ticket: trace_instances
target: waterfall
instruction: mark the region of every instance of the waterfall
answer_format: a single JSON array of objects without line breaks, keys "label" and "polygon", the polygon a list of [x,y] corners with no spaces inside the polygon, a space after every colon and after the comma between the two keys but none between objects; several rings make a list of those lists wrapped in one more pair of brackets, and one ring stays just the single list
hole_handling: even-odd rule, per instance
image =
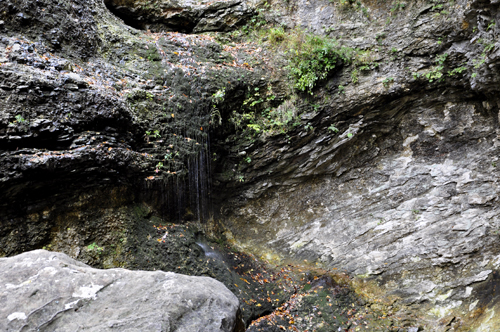
[{"label": "waterfall", "polygon": [[183,129],[178,131],[176,135],[181,136],[184,143],[178,148],[183,150],[184,158],[182,161],[183,165],[183,170],[177,171],[175,175],[169,174],[164,179],[160,191],[163,216],[175,222],[195,220],[202,222],[206,220],[212,215],[213,211],[211,199],[211,187],[210,144],[209,135],[204,133],[200,134],[192,130]]}]

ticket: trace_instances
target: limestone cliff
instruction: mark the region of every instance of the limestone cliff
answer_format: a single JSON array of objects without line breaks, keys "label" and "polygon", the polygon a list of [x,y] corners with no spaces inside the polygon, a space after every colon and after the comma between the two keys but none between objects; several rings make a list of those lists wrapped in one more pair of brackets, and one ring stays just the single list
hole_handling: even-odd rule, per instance
[{"label": "limestone cliff", "polygon": [[[362,10],[339,10],[328,2],[297,2],[288,21],[340,39],[348,45],[370,51],[378,69],[361,72],[353,83],[352,73],[356,68],[348,68],[333,77],[314,93],[322,97],[320,104],[304,117],[315,130],[297,130],[290,140],[269,140],[245,152],[252,158],[252,166],[247,169],[245,188],[223,205],[223,218],[235,239],[244,247],[257,251],[277,252],[282,256],[321,262],[326,265],[345,269],[350,273],[377,282],[386,293],[405,307],[425,312],[425,319],[440,324],[428,323],[426,330],[497,330],[497,289],[499,260],[498,155],[498,77],[499,55],[497,22],[498,4],[485,1],[423,2],[362,3]],[[333,124],[340,132],[327,130]]]},{"label": "limestone cliff", "polygon": [[[48,245],[89,262],[96,259],[81,249],[98,240],[112,242],[126,237],[126,225],[134,224],[128,205],[146,203],[151,214],[172,221],[212,219],[224,226],[224,236],[247,251],[287,260],[305,260],[345,271],[391,304],[391,310],[419,314],[417,326],[430,331],[460,330],[494,331],[498,328],[496,287],[500,262],[498,188],[499,28],[499,4],[495,0],[417,1],[340,1],[200,2],[155,1],[148,5],[142,1],[44,1],[8,0],[0,4],[0,255],[11,255]],[[302,83],[296,61],[299,44],[307,40],[319,43],[327,40],[320,63],[328,64],[309,85]],[[287,36],[298,36],[293,48],[284,47]],[[339,51],[332,59],[329,44],[333,39]]]}]

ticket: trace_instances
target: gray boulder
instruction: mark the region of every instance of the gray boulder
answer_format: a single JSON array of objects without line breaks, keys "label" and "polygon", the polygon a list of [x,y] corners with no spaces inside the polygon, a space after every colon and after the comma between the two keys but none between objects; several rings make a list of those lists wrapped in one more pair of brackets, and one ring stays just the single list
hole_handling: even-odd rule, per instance
[{"label": "gray boulder", "polygon": [[192,277],[169,272],[156,271],[152,272],[117,269],[102,270],[92,268],[69,257],[64,254],[42,250],[36,250],[12,257],[0,258],[0,324],[0,331],[173,331],[184,331],[188,332],[203,331],[234,331],[239,307],[238,299],[222,283],[207,277]]}]

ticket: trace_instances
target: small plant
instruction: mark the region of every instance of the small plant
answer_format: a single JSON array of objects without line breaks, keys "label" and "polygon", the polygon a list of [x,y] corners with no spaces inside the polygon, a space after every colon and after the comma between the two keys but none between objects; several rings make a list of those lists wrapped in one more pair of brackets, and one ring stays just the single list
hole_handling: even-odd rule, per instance
[{"label": "small plant", "polygon": [[103,254],[104,248],[99,246],[94,242],[93,243],[87,246],[87,250],[91,252],[95,252],[99,255]]},{"label": "small plant", "polygon": [[437,4],[433,5],[433,7],[431,7],[430,11],[441,10],[443,8],[443,4]]},{"label": "small plant", "polygon": [[339,85],[338,88],[338,94],[345,94],[345,87],[343,85]]},{"label": "small plant", "polygon": [[274,28],[271,28],[269,31],[269,35],[268,39],[270,43],[275,44],[282,42],[285,39],[286,35],[284,30],[283,27],[278,27]]},{"label": "small plant", "polygon": [[379,45],[383,44],[382,43],[382,40],[385,39],[386,35],[386,33],[384,32],[381,33],[376,35],[376,40]]},{"label": "small plant", "polygon": [[261,127],[257,124],[247,124],[247,127],[251,129],[256,133],[259,133],[261,131]]},{"label": "small plant", "polygon": [[223,87],[213,94],[212,97],[213,102],[217,104],[223,101],[225,97],[225,87]]},{"label": "small plant", "polygon": [[245,160],[246,163],[251,163],[252,159],[251,161],[251,157],[246,157]]},{"label": "small plant", "polygon": [[239,175],[238,178],[238,182],[242,183],[242,182],[246,181],[245,180],[243,175]]},{"label": "small plant", "polygon": [[399,10],[403,10],[406,6],[406,3],[404,2],[396,1],[394,2],[393,3],[391,9],[390,7],[390,12],[393,13]]},{"label": "small plant", "polygon": [[485,63],[486,59],[486,54],[484,53],[482,53],[480,59],[473,59],[474,68],[477,69],[479,68]]},{"label": "small plant", "polygon": [[330,125],[327,129],[332,132],[335,133],[339,132],[339,129],[334,126],[335,125]]},{"label": "small plant", "polygon": [[491,44],[487,44],[484,48],[484,52],[489,52],[494,49],[495,45],[495,43],[489,43]]},{"label": "small plant", "polygon": [[[351,78],[353,84],[354,82],[354,84],[358,82],[359,78],[358,76],[359,72],[357,68],[353,69],[351,73]],[[340,88],[340,85],[339,86]]]},{"label": "small plant", "polygon": [[161,137],[159,130],[154,130],[153,132],[151,131],[147,131],[145,132],[146,140],[147,141],[149,142],[150,138],[157,138]]},{"label": "small plant", "polygon": [[310,131],[314,130],[314,128],[310,123],[307,123],[304,127],[305,130],[307,131],[312,130]]},{"label": "small plant", "polygon": [[[15,121],[13,122],[9,122],[9,125],[14,127],[18,125],[21,125],[29,123],[20,115],[16,115],[15,117]],[[26,130],[26,128],[23,129]]]},{"label": "small plant", "polygon": [[448,71],[448,75],[450,76],[454,76],[455,75],[460,74],[468,69],[466,68],[468,67],[462,66],[457,68],[456,68],[450,71]]},{"label": "small plant", "polygon": [[288,52],[291,56],[287,67],[294,82],[294,87],[300,91],[312,93],[313,88],[316,86],[317,82],[327,77],[333,69],[344,63],[350,63],[353,57],[354,49],[337,45],[336,41],[323,37],[298,32],[295,40],[292,40]]},{"label": "small plant", "polygon": [[488,25],[486,31],[488,31],[494,27],[496,25],[494,20],[492,20]]},{"label": "small plant", "polygon": [[425,76],[428,80],[431,83],[436,80],[442,81],[444,80],[443,75],[444,63],[446,60],[449,54],[445,53],[444,54],[438,55],[436,58],[435,63],[438,65],[434,69],[425,74]]},{"label": "small plant", "polygon": [[384,80],[382,82],[384,86],[385,87],[387,88],[390,84],[390,83],[394,82],[394,78],[392,77],[386,77],[388,78],[384,78]]}]

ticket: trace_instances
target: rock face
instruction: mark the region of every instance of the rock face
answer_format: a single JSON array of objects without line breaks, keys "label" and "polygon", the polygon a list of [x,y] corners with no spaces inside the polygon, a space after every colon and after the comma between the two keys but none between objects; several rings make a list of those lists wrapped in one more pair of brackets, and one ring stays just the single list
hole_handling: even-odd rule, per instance
[{"label": "rock face", "polygon": [[[156,207],[165,206],[164,214],[179,220],[186,215],[197,217],[208,213],[206,198],[208,182],[208,130],[211,119],[212,95],[218,91],[231,90],[232,94],[226,98],[227,107],[243,96],[248,84],[260,81],[262,69],[241,65],[255,59],[253,55],[235,47],[223,48],[213,37],[170,33],[153,36],[130,27],[117,18],[100,2],[76,1],[62,5],[50,0],[40,2],[34,7],[29,1],[11,0],[0,3],[0,165],[1,255],[11,255],[45,246],[55,237],[59,226],[75,229],[70,224],[88,224],[84,207],[97,202],[100,217],[124,202],[147,201]],[[248,82],[240,82],[242,75]]]},{"label": "rock face", "polygon": [[[455,6],[441,5],[439,11],[430,4],[417,1],[389,16],[389,9],[363,4],[374,20],[370,21],[359,11],[329,9],[321,12],[320,21],[328,20],[330,34],[345,38],[346,44],[370,51],[378,69],[361,74],[355,80],[345,72],[336,76],[315,93],[325,98],[316,99],[319,105],[303,116],[315,130],[300,129],[286,139],[270,140],[244,150],[252,161],[244,173],[246,188],[222,206],[230,233],[243,247],[258,252],[279,252],[283,257],[318,261],[328,266],[346,269],[349,273],[377,283],[388,295],[407,308],[419,308],[426,313],[424,318],[441,324],[429,323],[425,329],[440,331],[461,326],[465,330],[498,330],[498,299],[496,295],[484,297],[498,282],[500,252],[498,195],[499,115],[498,82],[499,51],[498,36],[498,5],[487,1],[458,1]],[[321,26],[304,14],[322,7],[320,3],[298,2],[296,21],[321,31]],[[492,315],[477,319],[484,311]],[[340,131],[330,130],[332,125]]]},{"label": "rock face", "polygon": [[152,1],[146,1],[140,0],[136,1],[124,0],[106,0],[105,3],[114,12],[128,23],[135,26],[153,31],[172,31],[192,32],[197,33],[211,31],[228,31],[243,23],[252,15],[254,10],[249,2],[237,0],[209,1],[166,1],[162,0]]},{"label": "rock face", "polygon": [[[101,236],[107,249],[116,240],[126,239],[130,210],[121,207],[145,201],[158,210],[141,221],[156,223],[158,214],[172,220],[200,219],[210,210],[204,198],[211,188],[216,220],[226,225],[226,236],[248,250],[293,259],[307,260],[346,271],[378,289],[379,296],[389,298],[396,308],[418,313],[426,330],[498,331],[498,295],[500,256],[498,192],[500,46],[499,1],[474,0],[442,1],[272,1],[272,10],[260,14],[278,27],[299,27],[338,39],[339,45],[355,49],[359,57],[332,72],[309,94],[294,93],[300,113],[293,129],[267,136],[253,133],[243,138],[234,133],[257,112],[231,117],[250,105],[268,103],[272,109],[285,104],[291,89],[275,67],[286,67],[289,49],[280,61],[275,47],[240,43],[229,35],[188,35],[171,32],[153,33],[134,29],[116,17],[99,1],[42,1],[8,0],[0,2],[0,255],[10,255],[51,244],[75,257],[89,259],[100,254],[88,248]],[[133,26],[160,31],[172,29],[188,32],[231,29],[243,22],[255,6],[241,2],[176,3],[157,0],[149,8],[144,1],[109,1],[106,6]],[[280,39],[278,28],[269,42]]]},{"label": "rock face", "polygon": [[121,269],[98,270],[76,261],[63,254],[39,250],[12,257],[0,259],[0,298],[3,304],[0,310],[0,327],[2,331],[36,330],[41,331],[115,331],[220,331],[233,332],[236,324],[239,303],[237,298],[222,284],[210,278],[202,277],[191,277],[169,272],[130,271]]}]

